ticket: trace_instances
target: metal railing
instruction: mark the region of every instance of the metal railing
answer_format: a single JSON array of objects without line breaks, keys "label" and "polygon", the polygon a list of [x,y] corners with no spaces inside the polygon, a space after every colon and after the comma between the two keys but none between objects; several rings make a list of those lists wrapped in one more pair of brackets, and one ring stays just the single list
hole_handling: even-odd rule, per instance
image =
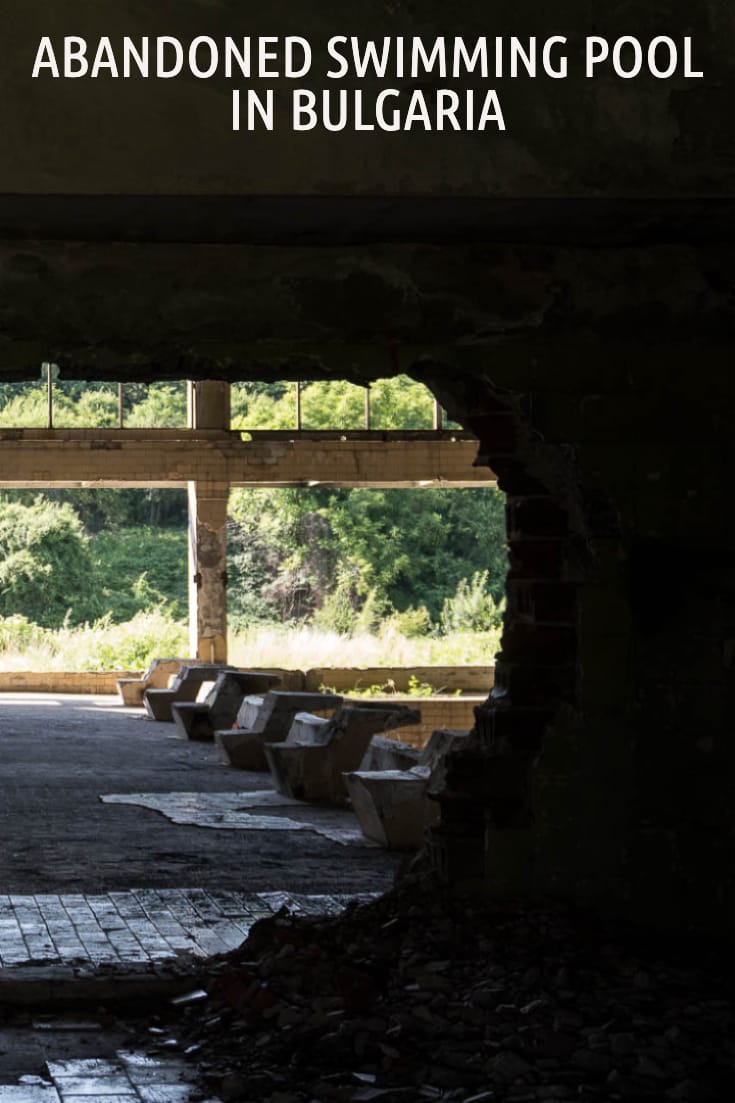
[{"label": "metal railing", "polygon": [[[333,427],[321,430],[313,429],[304,429],[303,418],[303,397],[304,381],[296,380],[295,385],[295,424],[293,428],[297,432],[324,432],[328,433],[358,431],[384,431],[374,425],[371,404],[371,392],[369,387],[364,387],[363,426],[345,430]],[[54,383],[58,373],[57,366],[45,361],[42,366],[42,379],[45,383],[47,416],[46,421],[46,429],[54,430]],[[120,381],[117,385],[117,428],[121,430],[125,429],[125,411],[124,406],[125,384]],[[444,412],[438,400],[433,398],[432,431],[439,433],[444,432],[445,426]],[[258,433],[275,432],[289,432],[292,430],[278,430],[260,429],[256,426],[243,426],[237,431]],[[424,432],[428,430],[409,430],[407,432]]]}]

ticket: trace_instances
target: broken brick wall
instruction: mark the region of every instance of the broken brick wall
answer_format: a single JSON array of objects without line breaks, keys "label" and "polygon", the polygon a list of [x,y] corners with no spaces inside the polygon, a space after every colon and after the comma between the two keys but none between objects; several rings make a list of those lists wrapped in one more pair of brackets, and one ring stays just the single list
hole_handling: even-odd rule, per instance
[{"label": "broken brick wall", "polygon": [[481,459],[494,469],[506,494],[510,553],[507,614],[494,691],[478,711],[474,737],[455,755],[442,802],[443,822],[432,838],[432,858],[455,884],[506,894],[542,894],[603,903],[610,910],[662,926],[726,931],[729,920],[731,749],[733,727],[732,368],[727,335],[699,319],[681,344],[671,340],[682,320],[667,316],[638,336],[629,321],[603,342],[551,340],[542,348],[489,355],[484,383],[442,365],[418,364],[417,372],[432,383],[453,414],[479,434]]}]

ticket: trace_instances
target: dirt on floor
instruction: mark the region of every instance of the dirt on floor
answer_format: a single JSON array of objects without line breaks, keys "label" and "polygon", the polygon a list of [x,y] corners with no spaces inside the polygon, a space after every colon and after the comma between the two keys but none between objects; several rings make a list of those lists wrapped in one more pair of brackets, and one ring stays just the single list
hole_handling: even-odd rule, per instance
[{"label": "dirt on floor", "polygon": [[[99,799],[106,794],[165,793],[228,793],[272,788],[269,775],[239,771],[219,763],[214,745],[188,742],[177,735],[173,724],[151,722],[141,710],[123,708],[115,698],[33,694],[1,694],[0,703],[0,884],[5,894],[93,893],[132,888],[198,887],[226,890],[325,893],[381,892],[389,887],[401,859],[380,849],[338,844],[312,831],[222,830],[173,823],[155,810],[123,804],[105,804]],[[287,815],[290,809],[275,810],[270,815]]]}]

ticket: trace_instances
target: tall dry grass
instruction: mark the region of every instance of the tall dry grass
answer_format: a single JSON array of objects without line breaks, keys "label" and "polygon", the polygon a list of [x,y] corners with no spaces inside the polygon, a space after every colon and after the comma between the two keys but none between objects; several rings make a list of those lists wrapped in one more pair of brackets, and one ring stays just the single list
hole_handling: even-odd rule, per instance
[{"label": "tall dry grass", "polygon": [[239,666],[263,666],[305,670],[316,667],[353,667],[460,665],[483,665],[492,663],[499,648],[499,629],[488,632],[455,632],[445,636],[406,636],[389,624],[384,629],[375,633],[361,633],[350,636],[309,626],[255,626],[231,639],[230,661]]},{"label": "tall dry grass", "polygon": [[[455,632],[442,636],[406,636],[390,620],[375,633],[361,632],[351,636],[307,625],[258,625],[230,637],[230,662],[241,667],[260,666],[307,670],[316,667],[374,667],[385,666],[482,665],[491,663],[499,647],[500,629],[484,632]],[[153,658],[188,654],[188,633],[185,625],[159,612],[139,614],[128,623],[113,625],[107,618],[92,626],[45,630],[21,617],[0,618],[0,671],[87,671],[144,669]]]}]

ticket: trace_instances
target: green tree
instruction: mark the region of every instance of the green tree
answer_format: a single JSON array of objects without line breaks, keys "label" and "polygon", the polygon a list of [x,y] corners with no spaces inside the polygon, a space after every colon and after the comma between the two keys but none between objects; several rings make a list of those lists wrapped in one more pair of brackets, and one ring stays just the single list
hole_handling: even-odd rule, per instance
[{"label": "green tree", "polygon": [[114,623],[123,623],[138,614],[163,610],[174,618],[185,617],[187,608],[187,539],[185,527],[178,530],[143,526],[120,530],[99,532],[90,543],[90,550],[102,605]]},{"label": "green tree", "polygon": [[14,502],[2,501],[0,511],[0,615],[22,614],[43,627],[58,627],[64,623],[78,624],[93,620],[101,612],[97,592],[89,584],[93,571],[88,539],[75,512],[68,504],[56,504],[39,496],[31,507]]},{"label": "green tree", "polygon": [[[425,386],[404,375],[375,381],[369,388],[371,426],[380,429],[427,429],[433,426],[434,399]],[[307,429],[363,429],[365,424],[365,388],[342,380],[303,382],[301,396],[302,428]],[[240,383],[233,389],[232,424],[235,429],[294,429],[296,425],[296,384],[260,384]]]},{"label": "green tree", "polygon": [[128,428],[173,428],[186,426],[187,417],[187,404],[186,387],[182,382],[153,384],[145,388],[140,385],[129,395],[127,385],[123,393],[126,399],[124,411],[124,425]]},{"label": "green tree", "polygon": [[503,494],[493,489],[333,490],[313,488],[301,490],[236,490],[231,497],[231,612],[240,619],[279,619],[308,615],[321,609],[320,622],[345,623],[358,615],[368,600],[376,617],[426,606],[433,621],[438,622],[445,600],[454,595],[461,580],[485,571],[487,589],[497,603],[503,595],[507,563]]}]

